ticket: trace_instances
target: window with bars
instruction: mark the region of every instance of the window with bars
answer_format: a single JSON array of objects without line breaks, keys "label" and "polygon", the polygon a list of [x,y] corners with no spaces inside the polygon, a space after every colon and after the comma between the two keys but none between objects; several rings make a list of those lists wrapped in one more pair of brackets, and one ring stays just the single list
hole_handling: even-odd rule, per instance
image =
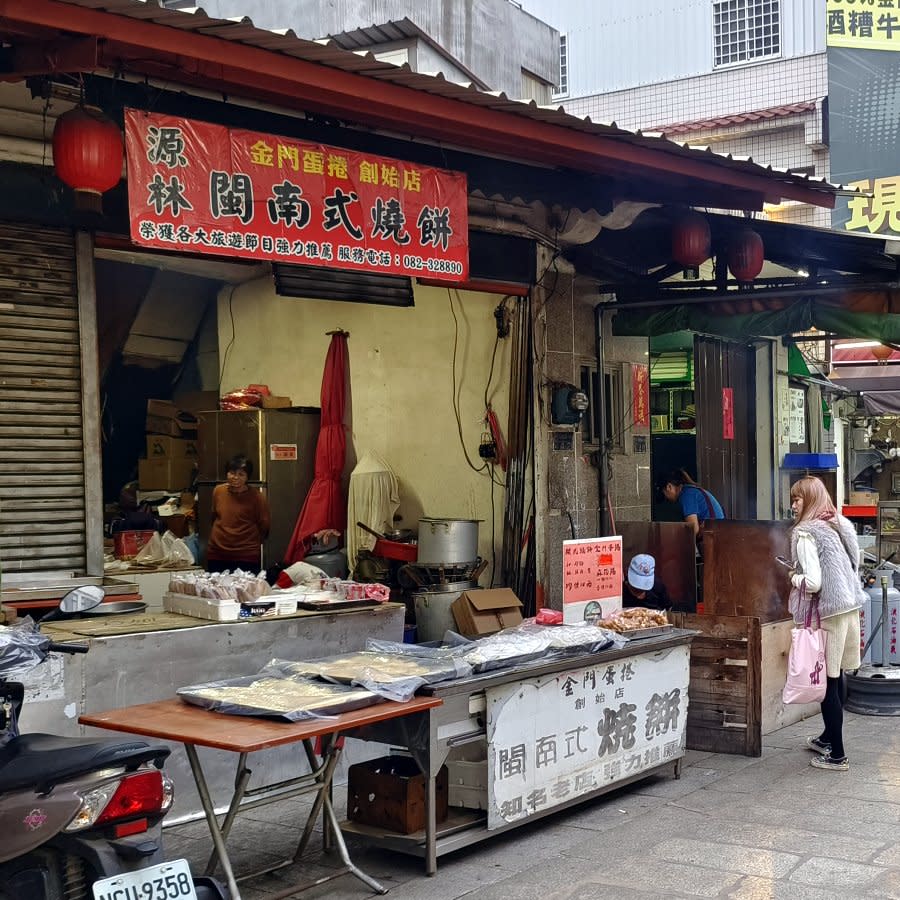
[{"label": "window with bars", "polygon": [[624,380],[622,366],[611,365],[604,368],[604,394],[606,426],[606,435],[601,435],[600,396],[600,386],[596,364],[582,364],[580,368],[580,387],[589,397],[589,406],[582,419],[582,439],[585,446],[600,446],[604,439],[608,440],[608,448],[614,452],[624,452],[625,428]]},{"label": "window with bars", "polygon": [[567,34],[559,34],[559,71],[557,87],[554,93],[554,97],[562,97],[568,95],[568,59]]},{"label": "window with bars", "polygon": [[780,38],[780,0],[723,0],[713,3],[714,27],[714,63],[716,67],[777,56],[781,53]]}]

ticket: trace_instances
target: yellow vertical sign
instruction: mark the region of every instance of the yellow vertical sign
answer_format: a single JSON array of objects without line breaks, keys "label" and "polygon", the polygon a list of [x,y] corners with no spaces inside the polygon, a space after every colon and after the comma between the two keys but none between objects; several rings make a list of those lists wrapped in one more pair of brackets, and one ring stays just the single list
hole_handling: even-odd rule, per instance
[{"label": "yellow vertical sign", "polygon": [[826,46],[879,50],[900,50],[900,0],[826,0]]}]

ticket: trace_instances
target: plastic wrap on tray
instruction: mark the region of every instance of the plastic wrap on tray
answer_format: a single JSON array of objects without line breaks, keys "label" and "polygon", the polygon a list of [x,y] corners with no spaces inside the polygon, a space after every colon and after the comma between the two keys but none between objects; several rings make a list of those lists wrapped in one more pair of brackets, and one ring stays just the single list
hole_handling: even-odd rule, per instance
[{"label": "plastic wrap on tray", "polygon": [[272,659],[263,671],[318,678],[339,683],[359,685],[385,698],[402,701],[409,700],[420,686],[468,676],[473,671],[466,662],[458,658],[427,659],[405,654],[367,650],[315,660],[297,662],[280,659]]},{"label": "plastic wrap on tray", "polygon": [[538,660],[551,660],[584,653],[597,653],[615,646],[623,646],[624,642],[620,636],[601,628],[585,624],[562,626],[542,626],[527,622],[478,640],[465,652],[462,658],[471,665],[475,672],[486,672],[524,664]]},{"label": "plastic wrap on tray", "polygon": [[485,672],[522,665],[539,660],[551,660],[570,655],[600,652],[611,647],[624,647],[625,639],[612,631],[585,623],[556,626],[544,626],[527,621],[519,625],[476,640],[470,640],[452,632],[447,632],[443,646],[436,647],[371,640],[367,641],[367,650],[435,661],[459,660],[470,665],[475,673]]},{"label": "plastic wrap on tray", "polygon": [[377,703],[382,698],[363,688],[322,682],[308,678],[270,673],[264,670],[257,674],[179,688],[176,694],[185,702],[230,715],[259,716],[271,716],[293,721],[327,717]]}]

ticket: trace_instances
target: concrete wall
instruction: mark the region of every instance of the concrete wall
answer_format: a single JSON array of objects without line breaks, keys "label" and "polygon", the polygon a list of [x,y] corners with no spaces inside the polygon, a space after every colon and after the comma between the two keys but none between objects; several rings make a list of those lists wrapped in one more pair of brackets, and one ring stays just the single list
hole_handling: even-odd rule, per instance
[{"label": "concrete wall", "polygon": [[[414,307],[408,308],[278,297],[269,279],[259,279],[220,294],[218,315],[220,358],[225,360],[222,393],[252,383],[266,383],[275,394],[289,395],[295,405],[318,406],[323,366],[330,339],[325,333],[340,328],[349,332],[352,410],[348,455],[355,459],[368,449],[376,450],[391,465],[400,482],[402,527],[415,528],[421,515],[482,519],[479,550],[482,557],[491,560],[491,482],[487,474],[470,469],[460,440],[453,402],[453,357],[455,352],[461,428],[466,451],[474,464],[479,465],[478,447],[483,430],[484,398],[496,333],[493,311],[500,299],[494,295],[416,286]],[[499,343],[488,397],[505,431],[508,413],[510,338]],[[495,541],[498,551],[502,541],[503,489],[494,487]],[[489,583],[490,567],[482,577],[482,586]]]},{"label": "concrete wall", "polygon": [[[541,458],[536,467],[546,486],[539,486],[537,510],[540,518],[543,498],[547,508],[541,522],[544,551],[542,566],[539,559],[538,580],[544,584],[547,605],[561,609],[562,541],[600,535],[599,472],[596,464],[599,447],[586,442],[582,428],[575,429],[572,449],[558,449],[556,437],[573,432],[571,428],[553,426],[550,421],[549,400],[553,381],[579,384],[581,365],[596,366],[596,355],[594,306],[600,298],[589,287],[583,290],[570,273],[540,280],[542,284],[549,282],[552,291],[544,299],[539,293],[535,313],[535,343],[540,391],[540,426],[536,440]],[[650,477],[649,428],[631,426],[630,414],[631,406],[630,377],[624,378],[622,419],[626,420],[623,449],[613,451],[604,462],[610,472],[609,493],[615,521],[650,519]],[[605,366],[630,373],[630,363],[647,363],[648,342],[645,338],[612,338],[610,319],[606,316],[603,325]],[[634,436],[646,436],[644,452],[634,452]]]},{"label": "concrete wall", "polygon": [[553,29],[506,0],[371,0],[331,0],[327,3],[311,0],[208,0],[202,4],[205,12],[212,17],[249,16],[257,26],[270,29],[291,28],[301,37],[313,39],[346,31],[382,24],[407,17],[492,89],[504,91],[517,100],[521,96],[523,68],[545,80],[548,85],[556,83],[558,71],[558,37]]}]

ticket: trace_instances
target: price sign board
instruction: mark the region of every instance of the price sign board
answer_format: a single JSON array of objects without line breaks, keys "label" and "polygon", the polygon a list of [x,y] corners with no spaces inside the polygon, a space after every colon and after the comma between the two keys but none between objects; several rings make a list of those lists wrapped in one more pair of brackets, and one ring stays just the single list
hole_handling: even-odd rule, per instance
[{"label": "price sign board", "polygon": [[623,576],[622,549],[622,536],[563,541],[563,604],[564,622],[569,623],[578,622],[595,613],[607,614],[621,608]]}]

